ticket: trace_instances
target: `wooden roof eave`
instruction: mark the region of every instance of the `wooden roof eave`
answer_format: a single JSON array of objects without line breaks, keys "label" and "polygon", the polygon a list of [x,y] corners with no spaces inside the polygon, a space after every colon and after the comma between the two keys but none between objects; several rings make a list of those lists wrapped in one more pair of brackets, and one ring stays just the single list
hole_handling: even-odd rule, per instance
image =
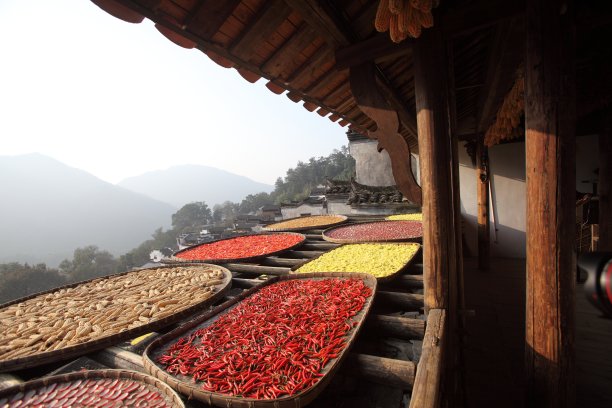
[{"label": "wooden roof eave", "polygon": [[291,86],[290,82],[277,77],[273,77],[262,70],[259,66],[237,56],[226,48],[212,41],[203,38],[193,33],[184,25],[180,25],[175,21],[152,8],[150,9],[132,0],[96,0],[96,4],[115,17],[128,21],[115,12],[111,13],[108,4],[117,3],[124,8],[130,10],[136,15],[140,15],[149,19],[154,22],[156,27],[164,36],[180,46],[187,48],[196,48],[208,55],[213,61],[224,67],[232,67],[250,82],[256,82],[260,77],[269,80],[267,87],[276,94],[281,94],[280,88],[295,96],[291,100],[297,103],[296,96],[308,106],[314,105],[331,114],[330,120],[339,122],[340,126],[345,126],[349,124],[363,132],[368,131],[361,123],[357,123],[343,112],[339,111],[318,98],[313,97],[302,90]]}]

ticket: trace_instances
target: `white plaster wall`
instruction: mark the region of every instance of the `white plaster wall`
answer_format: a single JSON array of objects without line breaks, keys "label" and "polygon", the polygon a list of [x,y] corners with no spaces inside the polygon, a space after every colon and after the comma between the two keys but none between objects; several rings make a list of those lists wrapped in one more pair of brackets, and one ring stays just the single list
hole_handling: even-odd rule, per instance
[{"label": "white plaster wall", "polygon": [[[525,143],[510,143],[489,148],[490,169],[492,176],[491,201],[489,211],[490,215],[494,215],[497,226],[496,232],[492,216],[490,220],[491,230],[491,255],[499,257],[513,257],[522,258],[526,256],[526,200],[525,177]],[[459,147],[461,208],[464,219],[464,234],[468,252],[473,255],[477,255],[477,214],[476,175],[470,159],[462,145]],[[593,171],[598,167],[597,154],[597,148],[598,140],[596,135],[577,137],[576,144],[576,183],[578,191],[591,192],[591,183],[582,183],[582,180],[592,180],[596,177]]]},{"label": "white plaster wall", "polygon": [[[524,143],[513,143],[495,146],[489,149],[489,157],[491,177],[491,196],[489,212],[491,216],[490,222],[491,228],[491,256],[520,258],[525,257],[525,233],[526,211],[525,178],[525,158]],[[470,158],[463,147],[459,148],[461,199],[461,205],[465,229],[464,234],[468,252],[477,255],[477,193],[476,174]]]},{"label": "white plaster wall", "polygon": [[362,184],[372,186],[390,186],[396,184],[393,177],[390,157],[384,149],[380,154],[377,150],[377,141],[371,140],[352,141],[349,145],[349,152],[356,162],[356,181]]},{"label": "white plaster wall", "polygon": [[325,209],[324,209],[322,205],[315,205],[303,204],[298,207],[281,207],[282,218],[285,219],[298,217],[303,214],[318,215],[322,215],[327,213]]}]

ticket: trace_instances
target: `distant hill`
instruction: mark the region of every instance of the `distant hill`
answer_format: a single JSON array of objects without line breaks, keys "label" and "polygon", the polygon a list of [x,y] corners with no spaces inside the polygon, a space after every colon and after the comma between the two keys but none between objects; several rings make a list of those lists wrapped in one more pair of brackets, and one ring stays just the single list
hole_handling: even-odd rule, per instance
[{"label": "distant hill", "polygon": [[55,266],[64,259],[71,259],[74,249],[88,245],[95,245],[116,255],[122,254],[137,246],[145,240],[159,227],[169,228],[171,224],[171,215],[177,210],[171,205],[105,182],[84,171],[69,167],[51,158],[38,154],[29,154],[18,156],[0,156],[0,184],[2,191],[0,202],[0,263],[15,261],[32,263],[45,262],[50,266]]},{"label": "distant hill", "polygon": [[220,204],[225,201],[240,202],[248,195],[263,192],[269,192],[273,190],[273,186],[257,182],[245,177],[212,167],[197,165],[181,165],[162,170],[149,172],[139,176],[131,177],[121,181],[118,185],[125,188],[171,204],[179,208],[188,203],[198,201],[205,201],[211,208],[215,204]]}]

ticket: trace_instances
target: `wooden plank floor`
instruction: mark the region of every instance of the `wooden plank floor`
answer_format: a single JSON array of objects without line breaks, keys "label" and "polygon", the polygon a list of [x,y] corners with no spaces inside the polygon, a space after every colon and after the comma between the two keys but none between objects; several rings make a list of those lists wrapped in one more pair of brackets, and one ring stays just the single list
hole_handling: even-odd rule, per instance
[{"label": "wooden plank floor", "polygon": [[[477,271],[477,259],[469,258],[465,260],[466,308],[474,310],[475,314],[467,319],[467,337],[465,350],[467,371],[466,378],[468,407],[508,407],[519,408],[525,406],[523,379],[524,357],[525,277],[525,259],[492,259],[490,271]],[[577,407],[612,407],[612,320],[602,319],[599,312],[586,300],[582,285],[577,285],[576,308],[576,383]]]}]

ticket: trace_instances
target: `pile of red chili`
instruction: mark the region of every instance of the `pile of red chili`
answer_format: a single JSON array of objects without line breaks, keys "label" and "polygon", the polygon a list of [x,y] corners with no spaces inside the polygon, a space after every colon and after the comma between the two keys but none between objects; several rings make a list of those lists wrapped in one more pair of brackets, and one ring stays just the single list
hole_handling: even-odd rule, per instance
[{"label": "pile of red chili", "polygon": [[203,244],[187,249],[176,254],[175,257],[187,260],[212,260],[237,259],[261,256],[291,248],[304,240],[304,235],[296,234],[276,233],[278,234],[270,234],[241,236]]},{"label": "pile of red chili", "polygon": [[293,279],[266,286],[240,303],[209,326],[180,339],[169,348],[157,361],[170,373],[184,375],[201,384],[204,390],[235,396],[259,399],[270,399],[293,395],[315,384],[323,375],[322,370],[330,360],[336,358],[346,345],[345,335],[357,322],[354,318],[359,312],[372,292],[361,279],[332,279]]},{"label": "pile of red chili", "polygon": [[423,236],[422,222],[418,221],[381,221],[379,222],[370,222],[354,224],[342,226],[325,231],[324,236],[336,240],[344,240],[353,242],[366,241],[392,241],[419,238]]}]

